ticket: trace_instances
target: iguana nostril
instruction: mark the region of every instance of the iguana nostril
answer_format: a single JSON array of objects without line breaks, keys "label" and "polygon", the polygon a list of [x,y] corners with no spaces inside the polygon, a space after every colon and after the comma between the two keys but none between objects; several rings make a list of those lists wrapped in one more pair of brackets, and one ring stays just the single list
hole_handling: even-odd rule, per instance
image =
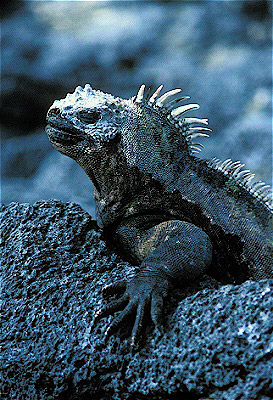
[{"label": "iguana nostril", "polygon": [[89,124],[95,124],[101,117],[101,113],[95,110],[91,110],[85,109],[84,110],[80,110],[77,115],[78,119],[82,122]]}]

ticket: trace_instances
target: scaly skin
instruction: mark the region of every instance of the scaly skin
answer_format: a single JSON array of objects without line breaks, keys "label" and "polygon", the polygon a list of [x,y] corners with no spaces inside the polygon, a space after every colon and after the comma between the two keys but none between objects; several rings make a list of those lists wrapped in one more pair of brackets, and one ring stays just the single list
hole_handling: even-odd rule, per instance
[{"label": "scaly skin", "polygon": [[[262,182],[251,183],[253,177],[239,162],[210,160],[201,160],[192,153],[199,147],[192,140],[198,136],[207,136],[207,120],[180,117],[187,111],[199,107],[195,104],[170,108],[169,97],[181,91],[177,89],[159,97],[160,87],[150,99],[143,99],[144,85],[133,99],[125,100],[92,89],[87,84],[84,89],[79,87],[65,98],[54,102],[47,115],[47,131],[50,141],[58,151],[73,158],[81,165],[93,182],[98,219],[108,239],[114,243],[123,256],[140,267],[139,273],[128,282],[120,280],[104,290],[109,293],[122,292],[122,296],[98,312],[97,319],[122,309],[106,332],[106,337],[115,331],[130,313],[136,313],[131,342],[133,346],[141,328],[145,311],[149,304],[152,320],[159,327],[164,298],[172,285],[184,285],[200,276],[207,270],[223,282],[241,282],[247,278],[260,279],[273,277],[272,205],[267,187]],[[186,97],[174,101],[184,101]]]}]

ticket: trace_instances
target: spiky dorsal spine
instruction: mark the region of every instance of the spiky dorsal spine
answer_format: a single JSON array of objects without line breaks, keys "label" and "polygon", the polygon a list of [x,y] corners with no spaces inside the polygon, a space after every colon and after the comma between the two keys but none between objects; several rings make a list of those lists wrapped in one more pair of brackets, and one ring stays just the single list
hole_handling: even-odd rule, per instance
[{"label": "spiky dorsal spine", "polygon": [[[192,118],[180,118],[188,111],[199,108],[199,104],[189,104],[173,108],[173,104],[177,104],[182,101],[191,97],[184,96],[170,102],[170,97],[179,93],[182,89],[173,89],[158,97],[164,85],[162,85],[154,92],[150,98],[144,98],[145,85],[141,85],[136,97],[131,98],[133,102],[141,104],[147,104],[156,110],[160,109],[165,112],[166,117],[171,124],[178,128],[181,134],[185,136],[191,154],[199,152],[204,145],[192,141],[199,137],[209,137],[208,133],[212,130],[203,126],[195,126],[198,125],[208,125],[208,119]],[[262,202],[269,210],[273,211],[273,195],[270,186],[261,181],[253,181],[254,175],[248,170],[241,170],[245,166],[238,161],[233,162],[230,158],[224,161],[214,158],[206,162],[208,167],[218,171],[233,180],[238,185],[246,190],[258,200]]]},{"label": "spiky dorsal spine", "polygon": [[159,86],[157,90],[152,95],[150,98],[145,98],[144,94],[145,90],[145,85],[142,84],[136,96],[131,99],[135,103],[148,105],[157,111],[160,109],[162,113],[164,112],[169,122],[176,127],[185,138],[188,145],[189,152],[192,154],[199,152],[203,146],[202,144],[192,141],[193,139],[205,137],[209,137],[208,133],[212,130],[203,126],[195,126],[198,125],[208,125],[208,119],[192,118],[183,118],[184,114],[191,110],[199,109],[199,104],[191,104],[181,105],[177,107],[173,107],[173,105],[190,98],[189,96],[186,96],[170,101],[170,97],[175,95],[182,91],[179,88],[171,90],[158,97],[164,85]]},{"label": "spiky dorsal spine", "polygon": [[270,186],[261,181],[253,181],[255,174],[251,173],[250,170],[243,170],[244,165],[239,161],[233,162],[230,158],[224,161],[214,158],[207,162],[208,166],[221,172],[225,175],[234,180],[239,186],[244,188],[258,200],[263,202],[270,210],[273,210],[273,205],[272,190]]}]

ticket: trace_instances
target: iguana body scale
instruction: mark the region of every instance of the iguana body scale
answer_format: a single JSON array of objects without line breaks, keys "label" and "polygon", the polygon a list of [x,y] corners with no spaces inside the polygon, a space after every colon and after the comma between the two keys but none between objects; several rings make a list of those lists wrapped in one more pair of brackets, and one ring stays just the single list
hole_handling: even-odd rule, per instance
[{"label": "iguana body scale", "polygon": [[144,84],[135,98],[125,100],[97,91],[86,84],[85,88],[78,87],[73,94],[68,94],[66,98],[54,102],[47,115],[47,132],[51,142],[60,152],[74,158],[84,169],[93,182],[98,218],[109,240],[113,242],[125,257],[140,266],[140,272],[129,282],[121,281],[107,290],[123,289],[124,294],[100,312],[100,317],[123,308],[108,330],[109,335],[131,312],[136,311],[136,320],[132,335],[133,344],[142,324],[145,309],[151,303],[151,315],[155,325],[159,325],[163,299],[170,285],[187,283],[209,270],[224,282],[239,282],[249,278],[260,279],[273,277],[272,197],[266,185],[261,182],[253,182],[253,175],[238,162],[200,159],[194,154],[201,145],[193,141],[198,137],[208,136],[207,120],[196,118],[183,118],[184,113],[197,108],[197,104],[179,105],[187,96],[170,103],[169,98],[179,93],[181,89],[175,89],[159,97],[160,88],[148,99],[144,98]]}]

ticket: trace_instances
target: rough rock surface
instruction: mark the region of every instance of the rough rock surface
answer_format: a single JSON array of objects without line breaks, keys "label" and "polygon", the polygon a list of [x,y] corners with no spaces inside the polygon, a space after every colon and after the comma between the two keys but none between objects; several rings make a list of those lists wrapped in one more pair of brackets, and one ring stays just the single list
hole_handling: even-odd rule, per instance
[{"label": "rough rock surface", "polygon": [[3,399],[29,399],[33,400],[78,399],[173,399],[215,399],[268,400],[273,397],[272,371],[273,367],[273,281],[247,282],[239,286],[228,285],[220,287],[217,283],[208,277],[190,287],[173,291],[165,307],[164,334],[151,330],[148,320],[144,338],[132,356],[128,351],[127,331],[123,331],[110,338],[107,343],[103,343],[103,332],[112,316],[104,319],[92,329],[92,318],[103,302],[101,287],[119,277],[131,275],[135,268],[124,262],[107,248],[95,223],[88,214],[75,204],[56,201],[40,201],[33,205],[13,203],[3,207],[2,229],[3,271],[3,304],[1,386]]}]

